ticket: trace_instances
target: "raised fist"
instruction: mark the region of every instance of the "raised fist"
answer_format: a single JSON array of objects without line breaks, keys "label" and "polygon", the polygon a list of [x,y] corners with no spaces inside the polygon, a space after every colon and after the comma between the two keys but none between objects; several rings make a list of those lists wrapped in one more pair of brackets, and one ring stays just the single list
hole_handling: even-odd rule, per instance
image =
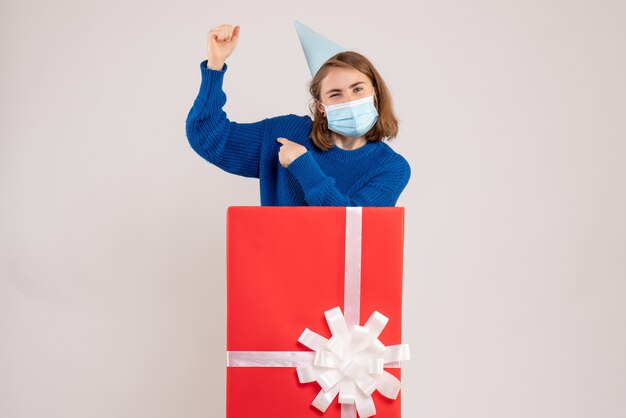
[{"label": "raised fist", "polygon": [[217,70],[221,70],[225,61],[232,53],[235,48],[239,38],[240,26],[235,26],[228,24],[223,24],[210,30],[208,34],[208,60],[207,67]]}]

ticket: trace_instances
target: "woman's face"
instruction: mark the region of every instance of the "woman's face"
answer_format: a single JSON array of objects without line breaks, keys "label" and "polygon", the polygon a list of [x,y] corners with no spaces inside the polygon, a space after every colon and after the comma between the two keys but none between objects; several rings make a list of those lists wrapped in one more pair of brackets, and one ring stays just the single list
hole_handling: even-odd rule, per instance
[{"label": "woman's face", "polygon": [[[366,97],[371,96],[375,93],[373,85],[367,76],[355,69],[339,67],[330,67],[328,73],[321,83],[320,95],[320,101],[327,106],[346,102]],[[320,103],[318,105],[320,112],[324,112],[324,108]]]}]

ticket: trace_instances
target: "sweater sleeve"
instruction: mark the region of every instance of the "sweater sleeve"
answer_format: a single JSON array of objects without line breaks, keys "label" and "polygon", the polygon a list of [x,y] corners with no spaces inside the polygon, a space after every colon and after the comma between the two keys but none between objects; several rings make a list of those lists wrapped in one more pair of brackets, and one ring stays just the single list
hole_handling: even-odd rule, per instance
[{"label": "sweater sleeve", "polygon": [[205,59],[200,65],[202,79],[199,92],[188,114],[186,121],[186,133],[189,143],[194,150],[207,161],[230,173],[242,176],[259,178],[259,170],[262,140],[264,136],[266,120],[252,123],[240,123],[229,120],[226,114],[222,109],[226,102],[226,95],[222,88],[224,74],[229,67],[225,63],[221,71],[207,68]]},{"label": "sweater sleeve", "polygon": [[351,194],[344,194],[336,188],[334,178],[325,175],[311,153],[307,151],[288,165],[287,169],[293,173],[304,191],[305,199],[310,206],[359,206],[363,207],[370,206],[383,207],[395,205],[401,193],[407,184],[410,177],[410,167],[407,161],[402,158],[386,167]]}]

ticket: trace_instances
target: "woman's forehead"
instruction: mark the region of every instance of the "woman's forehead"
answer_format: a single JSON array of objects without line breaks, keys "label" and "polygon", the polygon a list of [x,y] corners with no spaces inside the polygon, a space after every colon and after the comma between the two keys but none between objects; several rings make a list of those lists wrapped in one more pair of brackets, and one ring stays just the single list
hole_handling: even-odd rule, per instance
[{"label": "woman's forehead", "polygon": [[351,85],[360,81],[370,84],[370,81],[366,75],[357,70],[351,68],[337,67],[330,67],[328,72],[321,83],[322,91],[326,91],[334,89],[345,89],[350,88]]}]

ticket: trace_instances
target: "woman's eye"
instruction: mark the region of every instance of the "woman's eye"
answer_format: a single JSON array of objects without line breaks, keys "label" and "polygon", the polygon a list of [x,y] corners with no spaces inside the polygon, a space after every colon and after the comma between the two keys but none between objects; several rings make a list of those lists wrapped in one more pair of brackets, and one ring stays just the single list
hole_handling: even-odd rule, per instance
[{"label": "woman's eye", "polygon": [[360,91],[364,89],[361,87],[356,87],[355,90],[355,91],[359,92],[357,91]]}]

